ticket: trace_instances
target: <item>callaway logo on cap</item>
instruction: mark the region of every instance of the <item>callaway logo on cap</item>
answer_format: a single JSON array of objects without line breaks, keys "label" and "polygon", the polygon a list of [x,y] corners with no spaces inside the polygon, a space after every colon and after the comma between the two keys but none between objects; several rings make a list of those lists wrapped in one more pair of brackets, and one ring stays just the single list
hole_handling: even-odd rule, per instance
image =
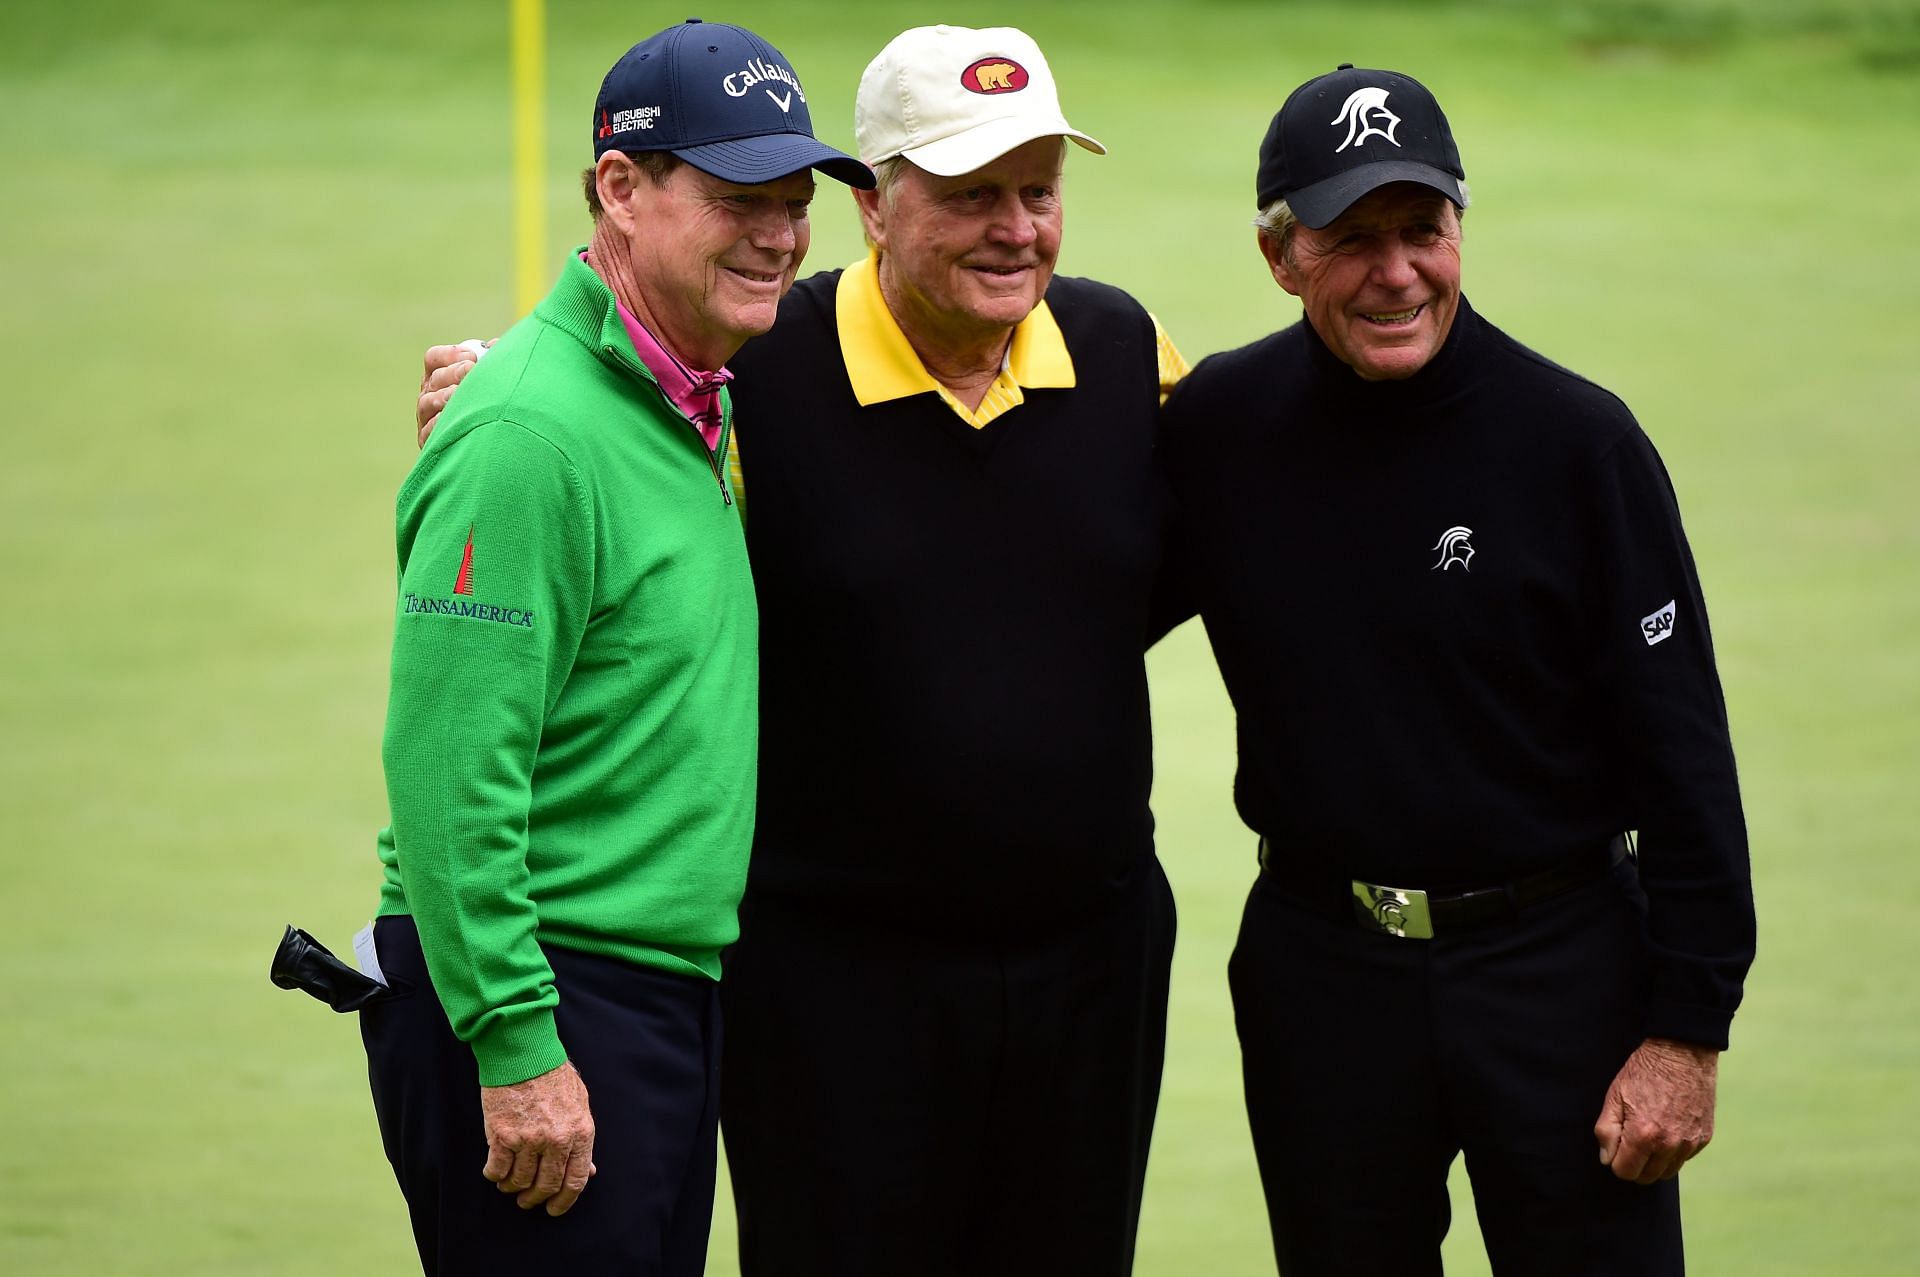
[{"label": "callaway logo on cap", "polygon": [[1467,205],[1462,164],[1445,115],[1430,92],[1411,77],[1388,71],[1342,66],[1295,89],[1275,116],[1261,146],[1256,195],[1260,208],[1284,198],[1299,221],[1310,228],[1323,228],[1370,191],[1391,182],[1413,181],[1436,189],[1463,210]]},{"label": "callaway logo on cap", "polygon": [[1049,66],[1035,42],[1023,32],[1009,27],[978,29],[940,25],[909,29],[890,41],[863,73],[855,108],[855,133],[862,158],[872,165],[901,155],[925,171],[947,177],[968,173],[1037,138],[1064,135],[1094,153],[1105,154],[1104,146],[1065,121]]},{"label": "callaway logo on cap", "polygon": [[782,53],[747,29],[695,18],[636,43],[609,71],[600,89],[593,115],[594,154],[666,150],[711,175],[742,184],[760,184],[810,167],[856,187],[872,188],[874,177],[861,162],[816,140],[801,83]]}]

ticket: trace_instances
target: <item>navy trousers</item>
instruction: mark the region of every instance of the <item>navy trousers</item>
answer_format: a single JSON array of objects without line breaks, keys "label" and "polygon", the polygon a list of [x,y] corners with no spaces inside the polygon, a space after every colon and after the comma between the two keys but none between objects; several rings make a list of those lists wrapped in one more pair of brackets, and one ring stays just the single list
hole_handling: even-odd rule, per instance
[{"label": "navy trousers", "polygon": [[739,946],[729,952],[722,990],[728,1017],[724,1127],[740,1228],[741,1268],[746,1277],[1059,1277],[1123,1277],[1130,1269],[1164,1052],[1168,978],[1175,924],[1172,896],[1157,860],[1148,855],[1098,915],[1037,934],[997,938],[916,935],[909,917],[896,930],[854,926],[749,891]]},{"label": "navy trousers", "polygon": [[1488,1255],[1497,1277],[1665,1277],[1683,1272],[1677,1180],[1643,1188],[1617,1179],[1600,1163],[1592,1130],[1611,1080],[1639,1042],[1648,968],[1644,899],[1629,860],[1605,879],[1526,909],[1513,919],[1430,941],[1406,940],[1363,929],[1337,909],[1316,913],[1274,890],[1264,875],[1250,893],[1230,971],[1249,1115],[1280,1271],[1286,1277],[1439,1277],[1441,1241],[1451,1220],[1445,1180],[1454,1157],[1464,1153]]},{"label": "navy trousers", "polygon": [[425,1274],[476,1277],[550,1271],[648,1277],[702,1277],[716,1180],[720,1017],[715,984],[553,946],[544,947],[559,993],[558,1032],[586,1087],[596,1130],[596,1174],[569,1213],[554,1219],[540,1207],[524,1211],[480,1174],[487,1157],[474,1054],[453,1034],[429,979],[411,918],[377,919],[374,938],[382,967],[396,996],[360,1011],[374,1104],[385,1151],[403,1191]]}]

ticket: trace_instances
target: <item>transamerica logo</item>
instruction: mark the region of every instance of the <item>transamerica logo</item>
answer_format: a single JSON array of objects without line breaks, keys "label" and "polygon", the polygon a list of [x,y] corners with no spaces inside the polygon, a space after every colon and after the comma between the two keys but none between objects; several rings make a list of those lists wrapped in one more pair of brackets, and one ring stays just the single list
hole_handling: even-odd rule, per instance
[{"label": "transamerica logo", "polygon": [[473,526],[471,524],[460,567],[457,574],[453,593],[460,595],[472,595]]},{"label": "transamerica logo", "polygon": [[[1398,147],[1394,132],[1402,119],[1386,108],[1388,90],[1376,87],[1356,89],[1346,100],[1338,116],[1330,123],[1336,126],[1345,123],[1348,127],[1346,138],[1336,149],[1336,154],[1350,146],[1362,146],[1369,136],[1379,136]],[[1386,127],[1380,127],[1375,120],[1387,121]]]},{"label": "transamerica logo", "polygon": [[453,588],[454,598],[424,598],[411,592],[403,594],[403,614],[426,614],[449,615],[533,629],[534,620],[532,611],[522,608],[505,608],[475,603],[471,598],[474,592],[474,525],[470,525]]},{"label": "transamerica logo", "polygon": [[445,615],[478,620],[530,629],[534,627],[534,614],[530,609],[500,607],[475,603],[469,600],[454,598],[424,598],[408,591],[403,596],[403,614]]}]

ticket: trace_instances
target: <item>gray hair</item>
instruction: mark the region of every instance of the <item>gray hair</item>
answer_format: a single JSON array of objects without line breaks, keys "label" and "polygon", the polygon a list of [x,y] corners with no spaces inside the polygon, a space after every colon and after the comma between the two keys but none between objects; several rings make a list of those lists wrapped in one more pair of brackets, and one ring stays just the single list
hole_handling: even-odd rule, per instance
[{"label": "gray hair", "polygon": [[889,197],[892,190],[905,175],[912,163],[903,155],[896,155],[879,161],[871,166],[876,178],[875,194],[882,199]]},{"label": "gray hair", "polygon": [[1277,240],[1282,258],[1292,265],[1292,238],[1300,222],[1283,197],[1270,202],[1261,209],[1252,223],[1262,237]]},{"label": "gray hair", "polygon": [[[904,155],[895,155],[869,165],[877,178],[874,193],[876,200],[884,204],[891,202],[892,192],[912,165]],[[870,250],[877,247],[862,218],[861,224],[863,240]]]}]

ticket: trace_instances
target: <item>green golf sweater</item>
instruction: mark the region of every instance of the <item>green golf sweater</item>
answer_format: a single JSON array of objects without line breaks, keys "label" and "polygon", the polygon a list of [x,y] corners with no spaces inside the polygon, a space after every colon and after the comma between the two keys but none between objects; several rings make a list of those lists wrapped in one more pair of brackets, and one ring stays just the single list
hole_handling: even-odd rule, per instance
[{"label": "green golf sweater", "polygon": [[[692,424],[666,400],[634,352],[609,289],[575,253],[548,298],[502,338],[465,381],[401,489],[396,506],[399,586],[384,753],[391,822],[378,841],[385,874],[378,913],[414,917],[432,980],[455,1033],[473,1047],[482,1085],[509,1085],[555,1068],[567,1058],[552,1015],[559,996],[540,945],[557,945],[694,977],[719,978],[718,951],[733,941],[753,830],[757,742],[757,611],[741,526],[720,466]],[[724,457],[732,414],[726,401],[718,455]]]}]

